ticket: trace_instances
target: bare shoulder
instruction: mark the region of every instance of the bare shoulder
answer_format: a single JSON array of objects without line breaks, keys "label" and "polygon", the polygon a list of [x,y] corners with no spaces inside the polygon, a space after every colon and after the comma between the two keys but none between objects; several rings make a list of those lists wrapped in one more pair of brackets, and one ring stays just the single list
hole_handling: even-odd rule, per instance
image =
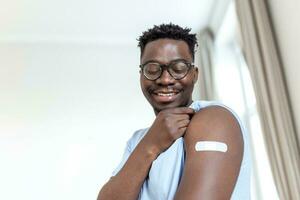
[{"label": "bare shoulder", "polygon": [[[186,155],[185,166],[181,182],[177,191],[175,200],[188,199],[198,199],[202,198],[207,200],[218,199],[229,199],[234,189],[239,173],[243,156],[243,135],[238,121],[234,115],[227,109],[220,106],[210,106],[194,114],[184,136],[184,140]],[[221,144],[226,147],[226,151],[218,151],[216,145]],[[202,145],[203,148],[197,149],[196,147],[198,143],[205,144],[214,144],[212,145]]]},{"label": "bare shoulder", "polygon": [[241,151],[243,148],[243,138],[240,125],[238,121],[231,111],[223,107],[219,106],[210,106],[205,108],[204,108],[195,114],[191,120],[185,135],[184,138],[187,148],[193,148],[191,149],[185,149],[188,151],[194,151],[195,142],[203,140],[208,140],[224,142],[230,146],[232,150],[237,150]]}]

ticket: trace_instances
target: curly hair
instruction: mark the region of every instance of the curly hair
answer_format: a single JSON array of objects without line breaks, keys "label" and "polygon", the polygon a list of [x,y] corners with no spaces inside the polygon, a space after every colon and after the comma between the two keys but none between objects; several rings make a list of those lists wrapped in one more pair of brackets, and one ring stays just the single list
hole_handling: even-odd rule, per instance
[{"label": "curly hair", "polygon": [[138,44],[138,48],[139,46],[141,51],[141,55],[142,57],[146,44],[152,41],[159,39],[168,38],[168,39],[181,40],[187,43],[189,48],[190,54],[192,55],[193,61],[194,59],[195,47],[199,46],[198,45],[197,41],[196,34],[192,34],[190,33],[191,29],[189,28],[183,28],[178,25],[177,25],[170,23],[168,24],[154,25],[154,27],[149,29],[148,30],[143,32],[141,36],[137,39],[139,43]]}]

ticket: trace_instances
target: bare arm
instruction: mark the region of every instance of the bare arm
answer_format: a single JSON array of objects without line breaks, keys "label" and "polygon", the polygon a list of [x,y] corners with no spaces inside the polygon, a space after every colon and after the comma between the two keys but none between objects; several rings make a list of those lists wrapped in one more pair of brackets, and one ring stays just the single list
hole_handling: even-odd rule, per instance
[{"label": "bare arm", "polygon": [[118,174],[110,179],[102,188],[98,196],[98,200],[116,200],[120,199],[125,200],[137,200],[140,190],[145,179],[148,175],[152,162],[156,159],[159,154],[171,146],[175,140],[184,134],[190,121],[190,116],[195,112],[189,108],[174,108],[162,111],[158,114],[153,124],[146,135],[137,146],[123,167]]},{"label": "bare arm", "polygon": [[[182,200],[187,199],[191,200],[202,199],[209,200],[230,199],[232,193],[237,180],[243,155],[243,140],[241,131],[238,122],[228,110],[215,106],[213,107],[206,108],[194,115],[184,137],[186,152],[186,161],[182,179],[176,194],[175,200]],[[227,152],[209,151],[195,151],[195,144],[199,141],[218,141],[226,144],[228,148]]]},{"label": "bare arm", "polygon": [[103,187],[99,193],[98,200],[102,200],[133,199],[137,199],[140,189],[148,173],[150,166],[157,156],[157,154],[149,148],[144,148],[145,145],[141,142],[136,148],[130,156],[124,166],[117,175],[112,177]]}]

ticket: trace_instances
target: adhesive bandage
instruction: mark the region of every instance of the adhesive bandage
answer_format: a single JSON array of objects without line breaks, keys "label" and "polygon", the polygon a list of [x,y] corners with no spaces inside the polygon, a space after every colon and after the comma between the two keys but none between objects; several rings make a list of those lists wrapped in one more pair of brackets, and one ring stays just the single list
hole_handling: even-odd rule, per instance
[{"label": "adhesive bandage", "polygon": [[227,144],[223,143],[224,142],[210,141],[198,141],[195,145],[195,150],[198,151],[212,151],[227,152]]}]

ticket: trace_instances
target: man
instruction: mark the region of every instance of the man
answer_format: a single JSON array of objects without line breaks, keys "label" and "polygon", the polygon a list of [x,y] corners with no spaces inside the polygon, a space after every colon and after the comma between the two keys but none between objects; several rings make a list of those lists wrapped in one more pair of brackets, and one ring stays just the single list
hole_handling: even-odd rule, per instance
[{"label": "man", "polygon": [[192,102],[192,91],[198,76],[198,69],[193,65],[194,57],[194,49],[197,44],[195,34],[189,34],[190,30],[173,24],[162,24],[146,31],[139,39],[139,45],[141,49],[140,66],[140,81],[142,92],[155,111],[156,117],[151,127],[137,131],[128,142],[123,160],[119,166],[114,172],[112,178],[104,185],[99,194],[98,200],[112,200],[116,199],[129,200],[141,199],[146,200],[190,200],[203,199],[207,200],[216,199],[249,199],[250,162],[247,136],[242,127],[239,120],[231,110],[224,106],[217,103],[200,101]]}]

